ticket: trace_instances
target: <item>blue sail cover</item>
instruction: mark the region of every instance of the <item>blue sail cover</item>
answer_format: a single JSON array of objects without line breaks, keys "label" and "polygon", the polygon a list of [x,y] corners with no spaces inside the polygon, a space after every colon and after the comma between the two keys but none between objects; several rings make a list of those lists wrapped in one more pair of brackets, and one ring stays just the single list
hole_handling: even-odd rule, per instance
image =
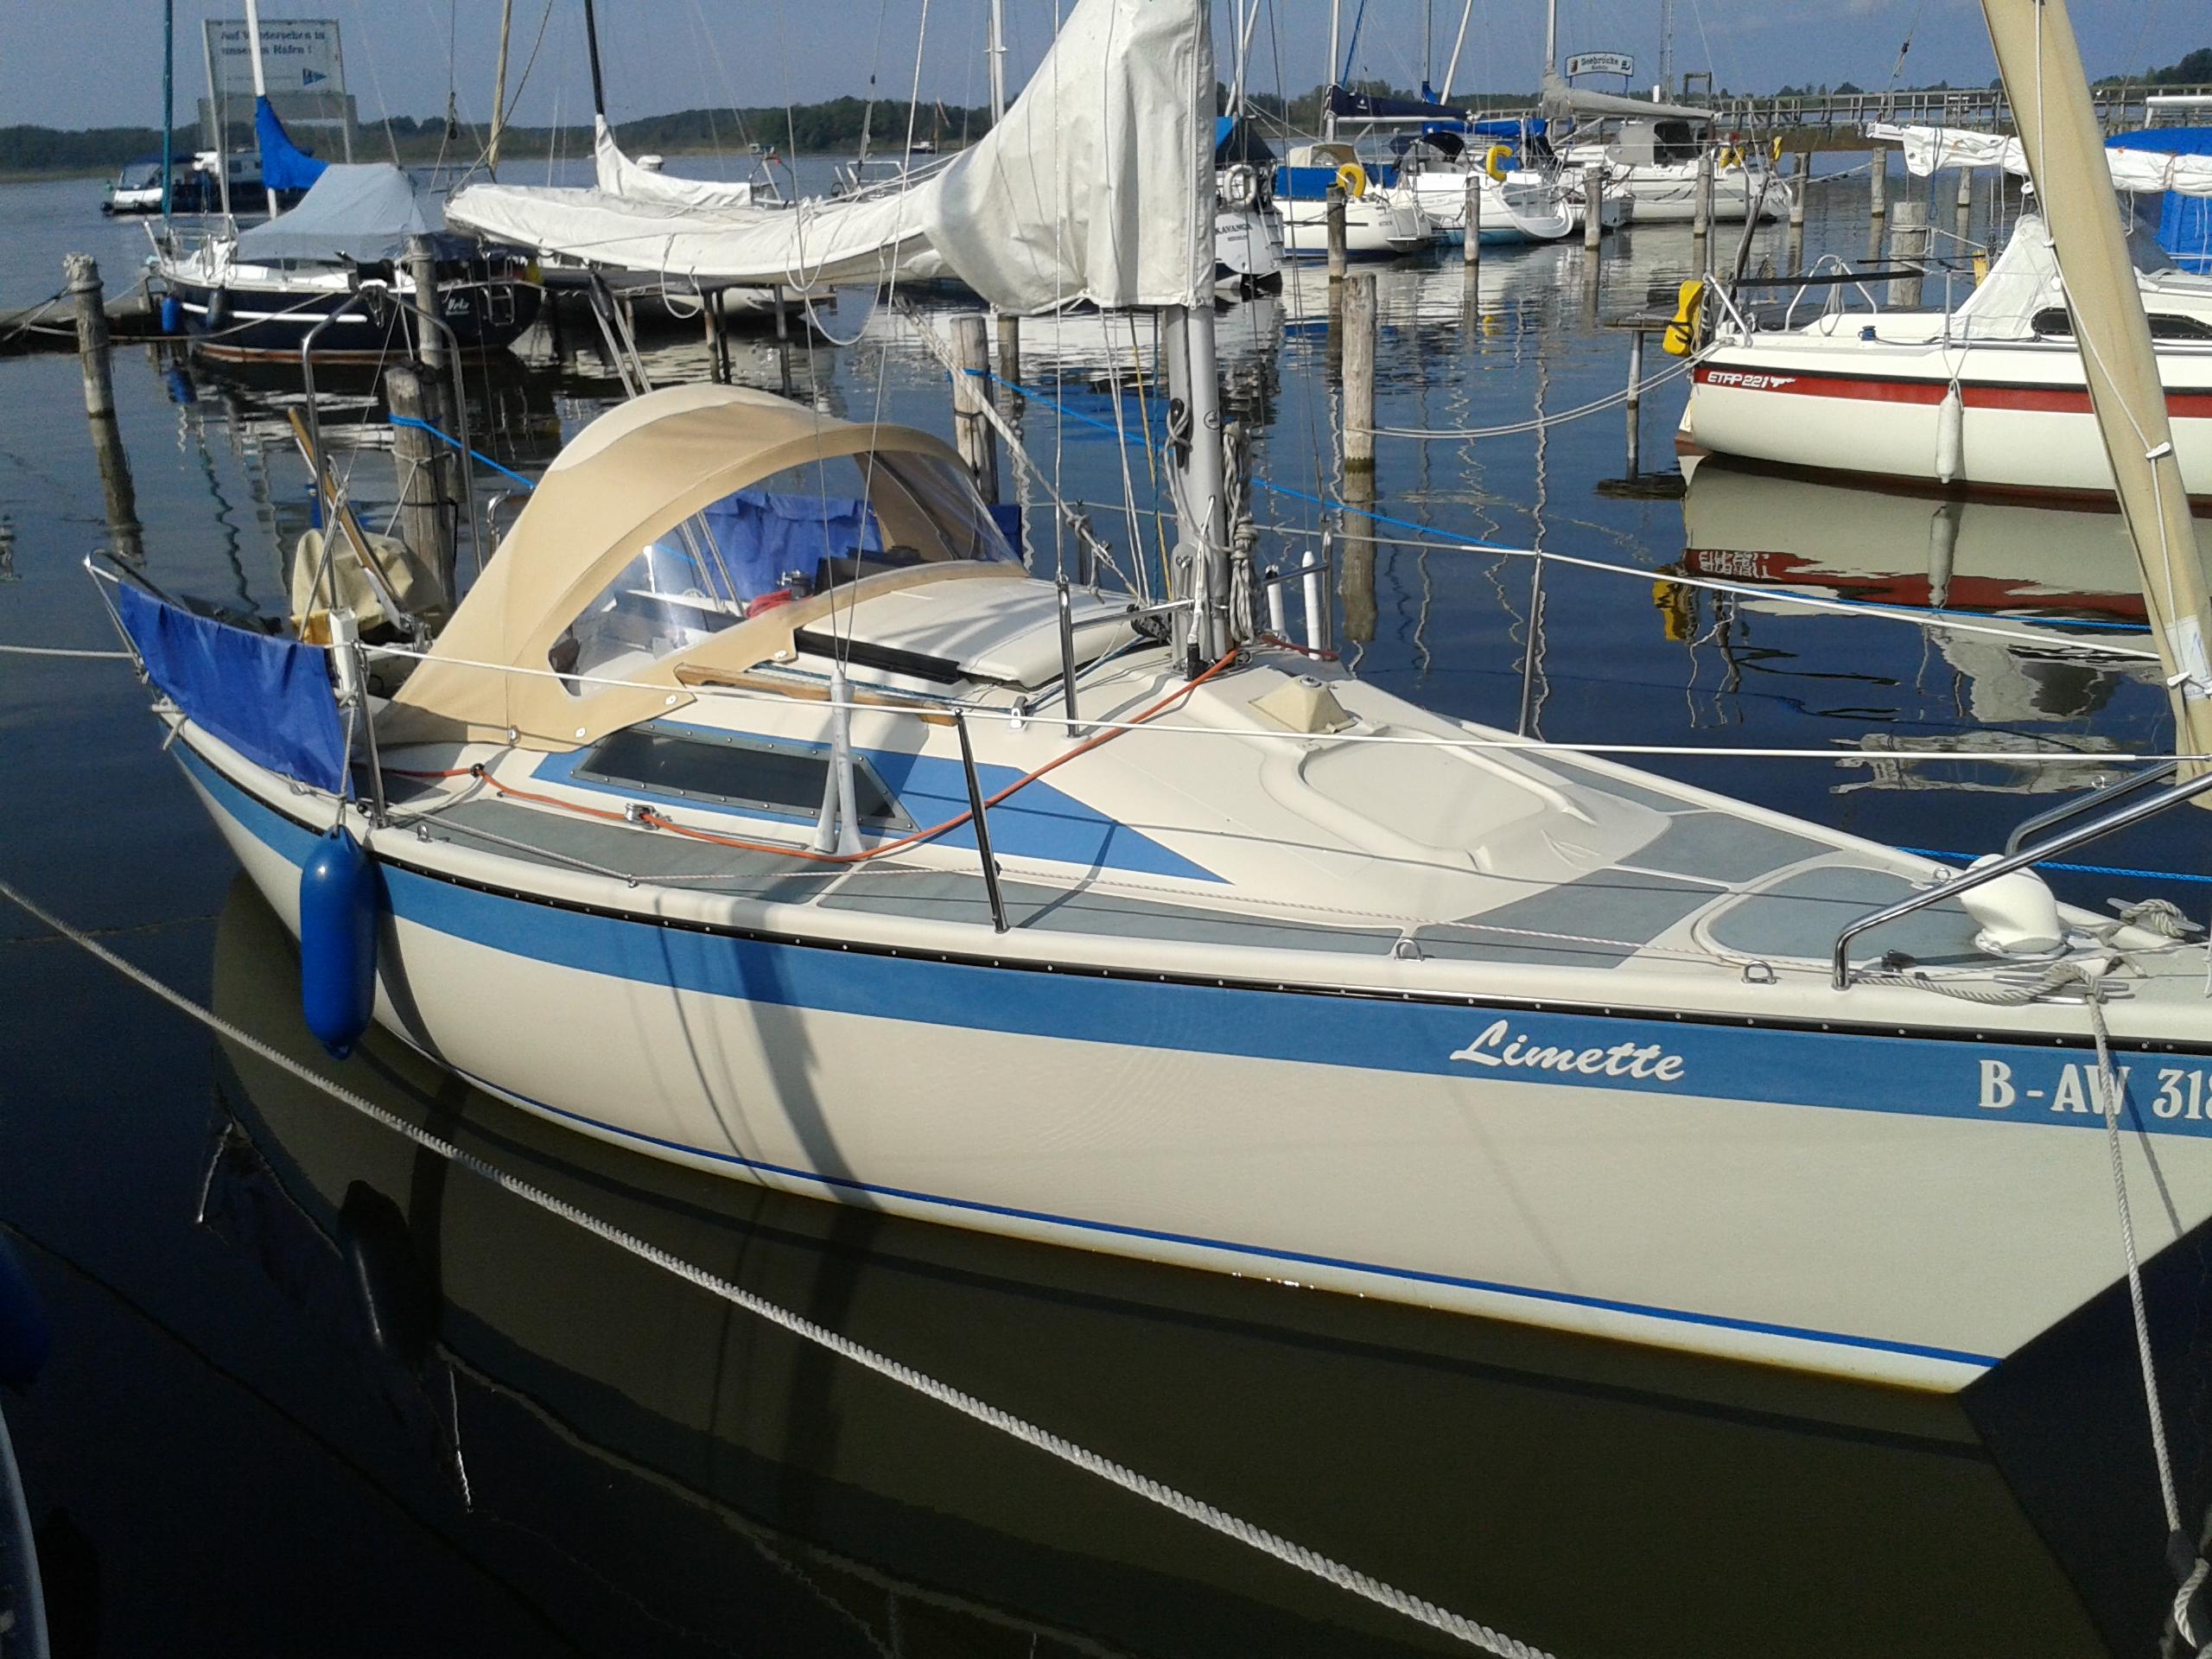
[{"label": "blue sail cover", "polygon": [[[2162,213],[2157,233],[2158,243],[2173,259],[2177,269],[2197,274],[2212,275],[2212,198],[2185,196],[2171,190],[2164,194]],[[2107,146],[2183,155],[2212,155],[2212,128],[2152,129],[2116,135],[2107,140]]]},{"label": "blue sail cover", "polygon": [[296,193],[310,188],[329,164],[307,155],[293,143],[266,96],[257,98],[255,106],[255,127],[264,184],[271,192]]},{"label": "blue sail cover", "polygon": [[1329,88],[1329,109],[1337,118],[1384,120],[1454,120],[1461,118],[1465,112],[1434,101],[1352,93],[1339,85]]},{"label": "blue sail cover", "polygon": [[344,737],[323,649],[226,626],[191,613],[124,583],[116,588],[119,614],[150,679],[189,719],[257,764],[311,786],[338,793],[346,785]]}]

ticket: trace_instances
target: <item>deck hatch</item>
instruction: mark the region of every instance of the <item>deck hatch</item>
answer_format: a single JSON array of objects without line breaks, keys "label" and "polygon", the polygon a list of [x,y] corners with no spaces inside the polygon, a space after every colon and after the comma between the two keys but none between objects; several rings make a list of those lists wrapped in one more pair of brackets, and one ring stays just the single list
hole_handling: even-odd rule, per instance
[{"label": "deck hatch", "polygon": [[[830,760],[826,750],[759,738],[674,729],[650,723],[615,732],[592,747],[577,763],[573,775],[592,782],[790,815],[812,815],[821,808]],[[906,827],[909,821],[893,794],[865,757],[855,756],[855,809],[863,821],[892,827]]]}]

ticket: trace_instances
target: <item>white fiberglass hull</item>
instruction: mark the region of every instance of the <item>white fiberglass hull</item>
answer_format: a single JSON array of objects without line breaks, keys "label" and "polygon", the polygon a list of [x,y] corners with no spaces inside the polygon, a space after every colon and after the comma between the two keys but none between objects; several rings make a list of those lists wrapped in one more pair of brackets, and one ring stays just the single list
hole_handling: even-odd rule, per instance
[{"label": "white fiberglass hull", "polygon": [[[1694,165],[1635,164],[1624,168],[1616,163],[1608,168],[1607,194],[1624,196],[1631,205],[1632,223],[1639,226],[1668,222],[1692,222],[1695,217],[1697,169]],[[1790,186],[1778,178],[1768,177],[1763,196],[1760,188],[1761,174],[1738,166],[1718,168],[1713,175],[1711,216],[1713,222],[1743,222],[1756,205],[1761,222],[1779,219],[1788,212]]]},{"label": "white fiberglass hull", "polygon": [[[1579,232],[1581,222],[1580,205],[1561,188],[1538,174],[1513,173],[1502,181],[1478,172],[1481,190],[1480,239],[1485,246],[1562,240]],[[1414,176],[1407,185],[1431,223],[1455,238],[1464,236],[1466,220],[1466,173],[1429,169]]]},{"label": "white fiberglass hull", "polygon": [[[1372,191],[1346,203],[1345,226],[1347,256],[1356,259],[1384,259],[1417,253],[1434,244],[1436,229],[1409,195],[1401,199]],[[1300,260],[1325,259],[1328,252],[1327,208],[1325,201],[1277,198],[1275,206],[1281,220],[1282,252],[1285,258]]]},{"label": "white fiberglass hull", "polygon": [[[920,943],[932,923],[879,931],[873,945],[776,931],[782,906],[754,906],[754,927],[681,925],[620,881],[541,865],[542,898],[490,885],[513,861],[394,830],[373,835],[385,882],[377,1018],[461,1074],[556,1122],[658,1156],[775,1187],[985,1230],[1681,1349],[1943,1391],[1963,1387],[2113,1281],[2113,1202],[2086,1045],[1978,1040],[1972,1025],[1897,1034],[1685,1021],[1672,1010],[1573,1013],[1491,1003],[1113,970],[1046,971],[1018,932],[994,957],[950,953]],[[317,834],[296,792],[194,728],[175,750],[230,845],[285,924],[297,931],[299,868]],[[2212,1122],[2203,1113],[2207,1059],[2124,1054],[2152,1084],[2155,1134],[2131,1135],[2132,1179],[2158,1180],[2181,1209],[2145,1250],[2212,1215]]]},{"label": "white fiberglass hull", "polygon": [[[1719,347],[1698,366],[1677,436],[1685,454],[1726,454],[1774,464],[1994,492],[2109,498],[2114,483],[2088,399],[2079,353],[2066,340],[1914,344],[1788,334]],[[2167,345],[2158,354],[2180,468],[2193,497],[2212,496],[2212,346]],[[1955,376],[1960,391],[1955,406],[1945,408]],[[1955,442],[1945,435],[1946,421],[1955,421]]]}]

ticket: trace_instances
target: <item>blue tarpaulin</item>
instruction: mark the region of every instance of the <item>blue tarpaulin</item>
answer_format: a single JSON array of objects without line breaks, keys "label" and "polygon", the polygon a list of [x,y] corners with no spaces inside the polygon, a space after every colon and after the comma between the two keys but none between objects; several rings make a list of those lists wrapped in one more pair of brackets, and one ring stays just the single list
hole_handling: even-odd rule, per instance
[{"label": "blue tarpaulin", "polygon": [[329,164],[305,154],[294,144],[265,96],[255,99],[255,127],[264,184],[270,192],[297,193],[311,188]]},{"label": "blue tarpaulin", "polygon": [[192,721],[251,760],[312,787],[339,792],[346,784],[345,741],[323,649],[217,623],[159,601],[126,582],[116,588],[119,615],[152,681]]},{"label": "blue tarpaulin", "polygon": [[[2212,276],[2212,198],[2185,196],[2170,190],[2164,194],[2157,239],[2181,270]],[[2116,135],[2107,140],[2108,147],[2133,149],[2178,155],[2212,155],[2212,128],[2149,129]]]}]

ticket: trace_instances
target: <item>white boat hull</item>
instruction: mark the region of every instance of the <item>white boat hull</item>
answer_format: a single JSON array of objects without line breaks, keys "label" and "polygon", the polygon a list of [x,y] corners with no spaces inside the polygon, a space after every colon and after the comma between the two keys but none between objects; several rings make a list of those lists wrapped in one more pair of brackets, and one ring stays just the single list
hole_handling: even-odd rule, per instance
[{"label": "white boat hull", "polygon": [[[1487,1003],[1042,965],[775,932],[780,906],[753,906],[754,928],[674,925],[623,882],[540,866],[547,903],[486,885],[501,860],[391,830],[371,837],[385,864],[377,1019],[471,1080],[577,1130],[735,1178],[955,1225],[1639,1342],[1942,1391],[1963,1387],[2113,1281],[2117,1245],[2086,1046],[1975,1041],[1970,1030],[1910,1036],[1682,1021],[1675,1014],[1558,1013]],[[278,914],[297,932],[299,868],[316,835],[296,792],[194,728],[175,750],[229,843]],[[2212,1214],[2212,1124],[2202,1113],[2207,1060],[2135,1057],[2139,1076],[2175,1103],[2131,1139],[2132,1179],[2163,1181],[2185,1232]],[[1526,1059],[1535,1045],[1567,1056],[1568,1076]]]},{"label": "white boat hull", "polygon": [[[1775,335],[1720,347],[1699,365],[1678,432],[1678,448],[1689,454],[1719,454],[1777,464],[1993,492],[2110,498],[2114,481],[2089,404],[2079,353],[2069,342],[2054,340],[1944,345]],[[2161,346],[2158,356],[2182,474],[2194,497],[2212,496],[2212,346]],[[1955,375],[1961,388],[1956,466],[1946,478],[1943,404]]]},{"label": "white boat hull", "polygon": [[[1402,200],[1373,191],[1346,203],[1345,226],[1347,257],[1357,259],[1385,259],[1417,253],[1434,244],[1436,229],[1410,197]],[[1325,201],[1278,198],[1275,204],[1281,220],[1282,250],[1285,258],[1302,260],[1327,258],[1327,207]]]}]

